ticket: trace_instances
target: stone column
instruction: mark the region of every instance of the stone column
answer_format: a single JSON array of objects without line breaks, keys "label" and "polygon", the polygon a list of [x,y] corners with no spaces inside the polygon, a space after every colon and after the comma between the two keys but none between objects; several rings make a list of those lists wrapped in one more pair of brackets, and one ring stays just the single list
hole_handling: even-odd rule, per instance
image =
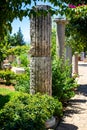
[{"label": "stone column", "polygon": [[73,57],[73,74],[77,74],[78,76],[78,53],[75,53]]},{"label": "stone column", "polygon": [[66,46],[66,47],[65,60],[68,60],[68,65],[71,66],[71,70],[70,77],[72,77],[72,48],[70,46]]},{"label": "stone column", "polygon": [[69,64],[72,64],[72,48],[70,46],[66,46],[66,55],[65,53],[66,60],[69,60]]},{"label": "stone column", "polygon": [[56,41],[56,48],[57,54],[59,58],[62,58],[64,55],[65,43],[64,45],[65,39],[65,24],[68,22],[64,19],[58,19],[60,18],[56,19],[55,18],[56,25],[57,23],[57,28]]},{"label": "stone column", "polygon": [[81,52],[81,61],[84,61],[84,52]]},{"label": "stone column", "polygon": [[[30,52],[31,56],[30,63],[30,93],[33,94],[37,93],[38,92],[43,93],[41,94],[47,93],[48,95],[52,95],[52,82],[51,65],[51,56],[50,52],[51,46],[51,16],[49,12],[47,15],[41,14],[40,16],[36,16],[32,15],[30,22],[30,27],[31,43],[31,47]],[[41,10],[46,10],[50,8],[50,7],[45,5],[35,6],[36,11]]]}]

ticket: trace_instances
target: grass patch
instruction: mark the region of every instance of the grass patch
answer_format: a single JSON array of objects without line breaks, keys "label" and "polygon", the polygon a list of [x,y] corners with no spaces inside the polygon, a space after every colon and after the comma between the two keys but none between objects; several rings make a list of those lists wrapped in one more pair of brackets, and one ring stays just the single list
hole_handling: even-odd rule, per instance
[{"label": "grass patch", "polygon": [[0,109],[2,109],[6,103],[10,101],[11,99],[16,98],[14,97],[20,93],[18,92],[16,92],[15,90],[15,92],[5,88],[0,88]]},{"label": "grass patch", "polygon": [[8,102],[9,102],[10,98],[10,95],[8,95],[12,92],[9,90],[4,88],[0,88],[0,109],[2,109],[4,105]]},{"label": "grass patch", "polygon": [[4,88],[0,88],[0,94],[5,95],[6,95],[12,92],[11,90]]}]

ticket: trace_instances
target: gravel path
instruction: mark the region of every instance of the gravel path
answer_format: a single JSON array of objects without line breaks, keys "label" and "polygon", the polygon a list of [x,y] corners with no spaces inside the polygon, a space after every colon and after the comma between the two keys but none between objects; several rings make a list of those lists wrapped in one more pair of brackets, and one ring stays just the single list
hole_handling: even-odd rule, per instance
[{"label": "gravel path", "polygon": [[56,130],[87,130],[87,63],[85,62],[80,62],[78,63],[79,69],[79,78],[77,80],[80,85],[78,89],[77,93],[74,98],[71,99],[68,106],[66,110],[63,118]]}]

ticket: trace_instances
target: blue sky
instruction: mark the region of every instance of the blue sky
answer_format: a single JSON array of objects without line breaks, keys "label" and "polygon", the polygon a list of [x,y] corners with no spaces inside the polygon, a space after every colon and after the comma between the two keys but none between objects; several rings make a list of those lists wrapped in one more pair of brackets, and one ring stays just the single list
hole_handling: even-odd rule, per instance
[{"label": "blue sky", "polygon": [[29,18],[28,17],[24,17],[22,21],[18,20],[20,19],[15,19],[12,24],[12,34],[17,33],[19,29],[19,27],[21,27],[22,35],[23,33],[24,39],[27,43],[28,42],[30,41],[30,25]]}]

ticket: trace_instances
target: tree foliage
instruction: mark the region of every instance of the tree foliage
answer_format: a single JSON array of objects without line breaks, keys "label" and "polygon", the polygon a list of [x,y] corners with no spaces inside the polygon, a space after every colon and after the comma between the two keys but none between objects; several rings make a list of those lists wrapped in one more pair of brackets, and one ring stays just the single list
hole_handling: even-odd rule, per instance
[{"label": "tree foliage", "polygon": [[67,43],[71,44],[71,45],[73,49],[74,50],[79,51],[79,52],[83,50],[85,46],[86,48],[87,44],[87,5],[80,5],[76,6],[70,5],[70,9],[69,6],[67,10],[67,15],[66,13],[68,20],[69,18],[69,24],[67,26],[66,30],[67,40],[66,38]]},{"label": "tree foliage", "polygon": [[16,1],[12,0],[0,0],[0,39],[4,37],[3,36],[7,33],[7,30],[8,28],[11,32],[12,27],[11,29],[11,23],[14,19],[15,18],[19,17],[21,21],[24,15],[25,16],[26,16],[28,11],[26,6],[25,11],[24,9],[25,5],[30,4],[31,4],[31,1],[27,0],[28,1],[24,0],[17,0],[19,1],[15,0]]},{"label": "tree foliage", "polygon": [[5,45],[9,45],[10,47],[13,46],[18,46],[19,45],[20,46],[25,44],[25,42],[23,38],[23,34],[22,33],[21,28],[19,28],[18,32],[13,34],[12,36],[9,31],[8,31],[7,35],[5,35],[3,40],[2,41],[3,44]]},{"label": "tree foliage", "polygon": [[68,4],[72,4],[76,5],[81,4],[86,4],[87,2],[86,0],[61,0]]},{"label": "tree foliage", "polygon": [[[11,31],[12,27],[11,29],[11,24],[15,17],[16,18],[20,18],[18,19],[22,20],[23,16],[29,16],[29,18],[31,13],[35,13],[33,9],[32,11],[31,5],[34,5],[32,6],[36,5],[36,1],[40,1],[41,0],[4,0],[0,0],[0,41],[7,32],[7,28],[8,29]],[[62,3],[58,0],[53,1],[55,0],[47,0],[47,1],[52,3],[53,5],[54,3],[54,6],[59,4]],[[46,0],[42,0],[41,1],[46,2]],[[50,10],[51,12],[53,11],[51,10]]]}]

